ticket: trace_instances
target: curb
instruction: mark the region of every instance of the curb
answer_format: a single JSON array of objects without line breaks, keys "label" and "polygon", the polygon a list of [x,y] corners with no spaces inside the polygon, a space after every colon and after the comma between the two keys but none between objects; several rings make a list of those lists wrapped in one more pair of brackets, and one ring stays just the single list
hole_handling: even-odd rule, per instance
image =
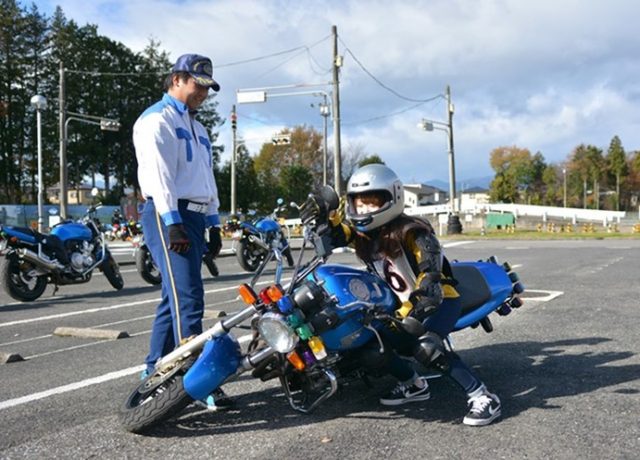
[{"label": "curb", "polygon": [[54,330],[53,335],[65,337],[93,338],[104,339],[115,339],[128,338],[129,334],[125,331],[121,331],[101,329],[82,328],[66,327],[59,327]]}]

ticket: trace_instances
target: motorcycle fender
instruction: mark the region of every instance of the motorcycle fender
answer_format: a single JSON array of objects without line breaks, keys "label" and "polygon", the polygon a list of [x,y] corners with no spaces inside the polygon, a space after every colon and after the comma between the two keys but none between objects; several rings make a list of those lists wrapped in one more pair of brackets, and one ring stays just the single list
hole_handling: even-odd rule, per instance
[{"label": "motorcycle fender", "polygon": [[228,334],[224,334],[207,341],[200,355],[192,367],[188,370],[183,379],[184,389],[194,400],[200,400],[205,398],[209,395],[225,381],[229,377],[235,373],[241,362],[241,352],[240,345],[234,337]]}]

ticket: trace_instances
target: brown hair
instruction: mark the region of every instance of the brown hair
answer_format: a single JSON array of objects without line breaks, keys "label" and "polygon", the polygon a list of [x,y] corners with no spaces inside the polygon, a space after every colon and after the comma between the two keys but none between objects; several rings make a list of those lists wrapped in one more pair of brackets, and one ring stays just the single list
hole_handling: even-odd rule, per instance
[{"label": "brown hair", "polygon": [[434,233],[433,227],[427,220],[413,216],[409,216],[403,213],[399,216],[380,228],[368,234],[357,232],[355,239],[355,248],[357,257],[367,263],[373,261],[374,254],[382,254],[386,257],[394,258],[399,256],[403,251],[403,243],[408,232],[412,231],[421,230],[430,234]]}]

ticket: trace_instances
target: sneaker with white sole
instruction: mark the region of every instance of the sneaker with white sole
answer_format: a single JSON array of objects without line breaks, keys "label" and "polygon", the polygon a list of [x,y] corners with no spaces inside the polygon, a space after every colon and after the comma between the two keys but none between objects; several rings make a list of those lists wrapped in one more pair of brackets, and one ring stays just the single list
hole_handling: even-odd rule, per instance
[{"label": "sneaker with white sole", "polygon": [[501,402],[497,395],[490,393],[485,389],[482,393],[469,399],[470,410],[463,420],[463,423],[470,426],[484,426],[491,423],[501,415]]},{"label": "sneaker with white sole", "polygon": [[224,392],[221,388],[217,388],[212,394],[208,396],[204,399],[195,401],[195,405],[196,404],[210,411],[227,410],[233,407],[234,403]]},{"label": "sneaker with white sole", "polygon": [[379,400],[381,404],[389,406],[401,405],[407,403],[428,400],[430,397],[430,393],[427,379],[424,377],[419,377],[418,380],[420,380],[423,385],[423,387],[416,385],[415,380],[412,384],[400,383],[393,389]]}]

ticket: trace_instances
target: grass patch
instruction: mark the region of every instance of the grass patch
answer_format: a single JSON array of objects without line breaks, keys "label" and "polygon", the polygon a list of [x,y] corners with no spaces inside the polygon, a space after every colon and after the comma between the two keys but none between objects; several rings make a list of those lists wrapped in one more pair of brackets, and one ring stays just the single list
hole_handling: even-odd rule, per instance
[{"label": "grass patch", "polygon": [[572,239],[576,240],[583,239],[640,239],[640,233],[595,231],[596,232],[549,232],[547,231],[539,232],[535,230],[516,230],[512,233],[496,230],[487,231],[483,236],[480,231],[464,231],[459,235],[442,235],[448,239],[469,239],[467,238],[482,239],[533,240],[568,240]]}]

